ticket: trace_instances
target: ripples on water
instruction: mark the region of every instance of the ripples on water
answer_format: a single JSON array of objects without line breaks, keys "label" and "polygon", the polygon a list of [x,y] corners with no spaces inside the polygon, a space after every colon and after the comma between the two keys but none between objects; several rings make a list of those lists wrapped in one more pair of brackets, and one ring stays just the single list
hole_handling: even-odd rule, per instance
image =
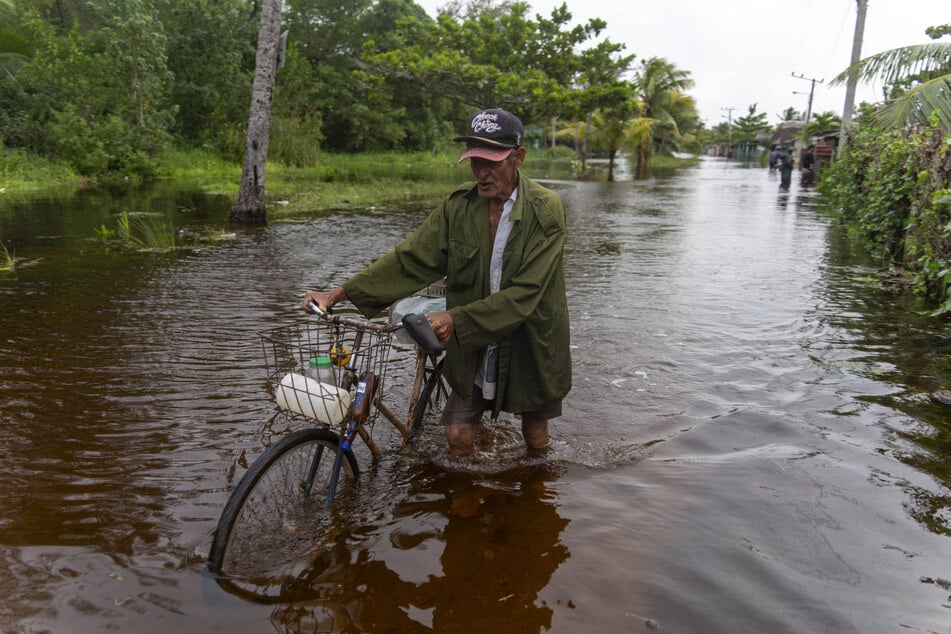
[{"label": "ripples on water", "polygon": [[[306,575],[283,602],[262,605],[228,594],[202,576],[203,561],[220,508],[246,467],[282,428],[264,424],[272,416],[255,332],[298,319],[297,303],[303,289],[338,283],[393,245],[422,219],[418,212],[323,216],[238,235],[229,243],[178,254],[111,252],[86,239],[102,219],[87,211],[88,226],[36,230],[15,247],[19,256],[42,251],[42,263],[0,279],[3,335],[0,339],[0,482],[0,591],[10,598],[0,610],[0,630],[98,631],[105,628],[161,632],[176,627],[238,631],[638,631],[655,627],[674,632],[839,632],[946,631],[951,619],[946,412],[925,395],[948,385],[949,338],[941,324],[918,318],[905,300],[869,282],[876,272],[855,258],[810,191],[781,192],[766,171],[709,160],[674,177],[641,182],[550,184],[562,194],[571,219],[567,255],[576,385],[553,429],[554,448],[546,459],[526,458],[511,416],[487,425],[476,461],[460,463],[446,457],[439,428],[427,428],[417,448],[369,466],[360,489]],[[406,387],[397,379],[408,361],[396,353],[389,369],[394,396]],[[384,446],[396,446],[382,424],[375,431]]]}]

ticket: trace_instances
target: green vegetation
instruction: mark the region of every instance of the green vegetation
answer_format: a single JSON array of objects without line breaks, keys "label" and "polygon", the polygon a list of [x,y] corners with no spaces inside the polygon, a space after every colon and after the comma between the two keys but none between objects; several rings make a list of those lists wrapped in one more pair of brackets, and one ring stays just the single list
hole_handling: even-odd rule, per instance
[{"label": "green vegetation", "polygon": [[819,188],[831,204],[842,212],[852,231],[884,265],[900,265],[912,275],[915,290],[939,305],[931,314],[938,315],[951,311],[951,191],[947,188],[951,175],[951,133],[940,130],[938,118],[932,118],[932,127],[901,131],[882,130],[874,110],[865,109],[844,153],[823,175]]},{"label": "green vegetation", "polygon": [[[638,121],[654,121],[648,129],[655,154],[682,148],[700,126],[692,100],[683,91],[690,85],[689,74],[656,57],[637,71],[631,67],[635,57],[602,35],[607,23],[597,18],[577,25],[564,5],[543,16],[534,14],[527,3],[508,0],[451,4],[434,20],[411,0],[354,0],[342,11],[323,0],[301,0],[285,4],[282,27],[292,35],[275,85],[268,159],[275,165],[323,170],[324,156],[388,152],[437,153],[475,110],[487,104],[503,106],[519,114],[530,130],[529,141],[551,146],[551,132],[581,123],[585,132],[571,144],[583,163],[589,152],[630,151],[643,137],[599,134],[598,126],[643,131]],[[39,157],[68,170],[57,179],[83,179],[83,184],[126,186],[168,175],[168,154],[199,149],[207,154],[204,166],[189,166],[203,182],[224,188],[230,164],[243,156],[261,3],[242,0],[104,0],[92,3],[82,0],[1,0],[0,11],[0,163],[10,164],[10,155]],[[5,171],[4,176],[26,181],[50,179]],[[342,180],[326,169],[325,182]]]},{"label": "green vegetation", "polygon": [[[538,148],[569,147],[581,165],[576,173],[589,178],[588,157],[603,156],[612,161],[626,153],[642,178],[656,159],[676,151],[700,152],[705,143],[721,141],[759,152],[769,125],[754,104],[747,115],[707,131],[698,118],[690,73],[659,57],[640,58],[604,36],[606,21],[596,18],[576,23],[565,4],[544,15],[535,14],[529,3],[510,0],[477,0],[447,4],[434,19],[411,0],[351,0],[344,10],[323,0],[286,2],[282,27],[292,35],[275,86],[269,142],[268,197],[292,201],[311,196],[311,204],[390,204],[410,196],[430,196],[407,185],[418,180],[402,170],[371,172],[375,190],[365,191],[364,165],[349,165],[347,156],[409,156],[411,164],[430,154],[436,162],[473,110],[491,103],[517,112],[528,127],[527,142]],[[157,178],[185,175],[211,191],[234,191],[244,147],[262,2],[242,0],[101,0],[0,0],[0,175],[7,190],[56,185],[130,185]],[[917,113],[947,98],[948,47],[937,43],[915,52],[873,60],[849,72],[886,77],[894,94],[907,96]],[[834,115],[810,122],[809,132],[835,124]],[[936,26],[928,32],[938,38],[948,29]]]},{"label": "green vegetation", "polygon": [[[862,59],[833,79],[833,85],[845,83],[851,79],[858,81],[876,81],[886,85],[889,98],[876,115],[881,125],[887,129],[894,129],[915,124],[929,124],[932,117],[937,117],[937,123],[946,129],[951,128],[951,42],[935,42],[929,44],[908,46],[890,50]],[[925,31],[934,41],[951,33],[951,24],[930,27]]]},{"label": "green vegetation", "polygon": [[96,236],[105,243],[114,243],[138,249],[151,250],[167,250],[174,249],[179,246],[175,231],[161,214],[153,214],[131,213],[127,210],[123,210],[116,220],[115,228],[104,225],[95,230]]},{"label": "green vegetation", "polygon": [[[300,167],[271,162],[267,169],[267,188],[271,214],[278,217],[326,209],[382,207],[411,204],[432,205],[446,195],[451,187],[470,179],[471,174],[466,166],[457,164],[458,147],[448,147],[442,152],[386,152],[351,154],[321,154],[315,166]],[[234,197],[242,167],[207,150],[166,149],[157,158],[157,174],[162,178],[189,183],[208,193]],[[25,154],[17,153],[17,169],[0,154],[0,169],[4,193],[27,192],[60,187],[82,187],[85,181],[61,163],[53,163],[36,157],[21,161]],[[525,167],[533,175],[541,177],[574,177],[577,173],[570,167],[576,153],[560,146],[555,149],[531,149]],[[117,227],[103,226],[96,233],[105,241],[116,240]]]},{"label": "green vegetation", "polygon": [[0,183],[5,193],[9,193],[38,190],[52,187],[79,186],[84,182],[73,169],[63,161],[44,158],[22,150],[4,152],[0,148]]},{"label": "green vegetation", "polygon": [[0,241],[0,271],[8,271],[13,269],[16,263],[16,259],[15,254],[11,254],[3,243]]},{"label": "green vegetation", "polygon": [[37,264],[40,260],[26,260],[16,257],[15,252],[11,252],[4,243],[0,240],[0,273],[8,273],[20,268]]},{"label": "green vegetation", "polygon": [[[271,161],[267,168],[267,190],[272,212],[278,216],[331,208],[385,206],[410,203],[432,203],[447,194],[447,186],[468,179],[470,175],[467,169],[456,166],[458,148],[452,148],[451,152],[386,152],[351,154],[321,154],[315,165],[300,167]],[[192,181],[207,192],[235,196],[242,167],[235,163],[230,163],[207,151],[168,150],[162,154],[159,173],[180,180]]]},{"label": "green vegetation", "polygon": [[[885,265],[898,265],[911,274],[915,291],[937,304],[933,316],[951,313],[951,115],[951,45],[937,42],[929,45],[904,47],[863,59],[839,75],[835,81],[841,83],[850,79],[882,79],[890,98],[882,108],[863,107],[844,152],[823,173],[819,188],[848,221],[851,229]],[[951,33],[951,24],[926,29],[934,40]]]},{"label": "green vegetation", "polygon": [[696,164],[700,159],[694,155],[686,158],[681,158],[673,156],[657,156],[652,161],[651,165],[654,170],[671,170]]}]

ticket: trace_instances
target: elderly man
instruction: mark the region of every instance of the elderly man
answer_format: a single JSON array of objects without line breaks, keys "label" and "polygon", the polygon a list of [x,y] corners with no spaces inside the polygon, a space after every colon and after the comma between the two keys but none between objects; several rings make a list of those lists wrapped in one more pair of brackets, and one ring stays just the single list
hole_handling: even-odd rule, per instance
[{"label": "elderly man", "polygon": [[446,347],[445,375],[452,389],[442,419],[451,454],[462,456],[473,454],[476,429],[485,411],[518,413],[528,450],[541,450],[549,446],[549,420],[562,414],[562,400],[571,388],[569,329],[562,252],[566,235],[565,213],[559,196],[523,175],[520,170],[526,154],[523,123],[513,114],[501,109],[487,109],[472,116],[467,134],[453,139],[466,145],[459,162],[468,159],[475,181],[456,189],[430,214],[420,227],[391,251],[339,287],[326,291],[307,291],[302,306],[312,300],[326,310],[345,298],[370,317],[394,302],[445,276],[447,310],[427,316],[436,334]]}]

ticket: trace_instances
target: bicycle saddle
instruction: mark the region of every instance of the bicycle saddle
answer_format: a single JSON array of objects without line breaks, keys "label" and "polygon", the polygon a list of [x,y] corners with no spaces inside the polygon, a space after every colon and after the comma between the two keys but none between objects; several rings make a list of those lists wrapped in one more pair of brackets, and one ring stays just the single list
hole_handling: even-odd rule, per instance
[{"label": "bicycle saddle", "polygon": [[403,325],[407,331],[421,348],[430,353],[437,354],[443,351],[444,347],[438,340],[428,320],[425,315],[412,313],[405,315],[402,320]]}]

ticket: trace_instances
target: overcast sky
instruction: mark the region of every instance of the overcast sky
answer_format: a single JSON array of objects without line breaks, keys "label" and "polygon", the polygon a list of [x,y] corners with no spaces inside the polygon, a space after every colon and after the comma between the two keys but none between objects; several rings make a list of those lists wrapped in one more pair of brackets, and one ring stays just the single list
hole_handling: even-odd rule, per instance
[{"label": "overcast sky", "polygon": [[[857,12],[857,0],[605,0],[527,0],[534,12],[549,17],[553,7],[566,3],[576,23],[597,17],[607,22],[606,37],[626,46],[626,53],[637,55],[636,61],[658,55],[691,72],[696,85],[689,93],[695,98],[701,118],[711,127],[726,120],[731,107],[733,120],[748,113],[749,105],[758,103],[758,112],[766,112],[770,123],[778,123],[781,113],[790,106],[805,113],[812,84],[808,79],[825,80],[815,85],[812,112],[834,111],[841,116],[845,95],[845,86],[830,87],[830,80],[849,65]],[[929,26],[951,23],[951,0],[868,0],[861,57],[902,46],[931,42],[924,31]],[[855,103],[880,99],[881,86],[859,86]],[[446,0],[414,0],[433,17]]]}]

